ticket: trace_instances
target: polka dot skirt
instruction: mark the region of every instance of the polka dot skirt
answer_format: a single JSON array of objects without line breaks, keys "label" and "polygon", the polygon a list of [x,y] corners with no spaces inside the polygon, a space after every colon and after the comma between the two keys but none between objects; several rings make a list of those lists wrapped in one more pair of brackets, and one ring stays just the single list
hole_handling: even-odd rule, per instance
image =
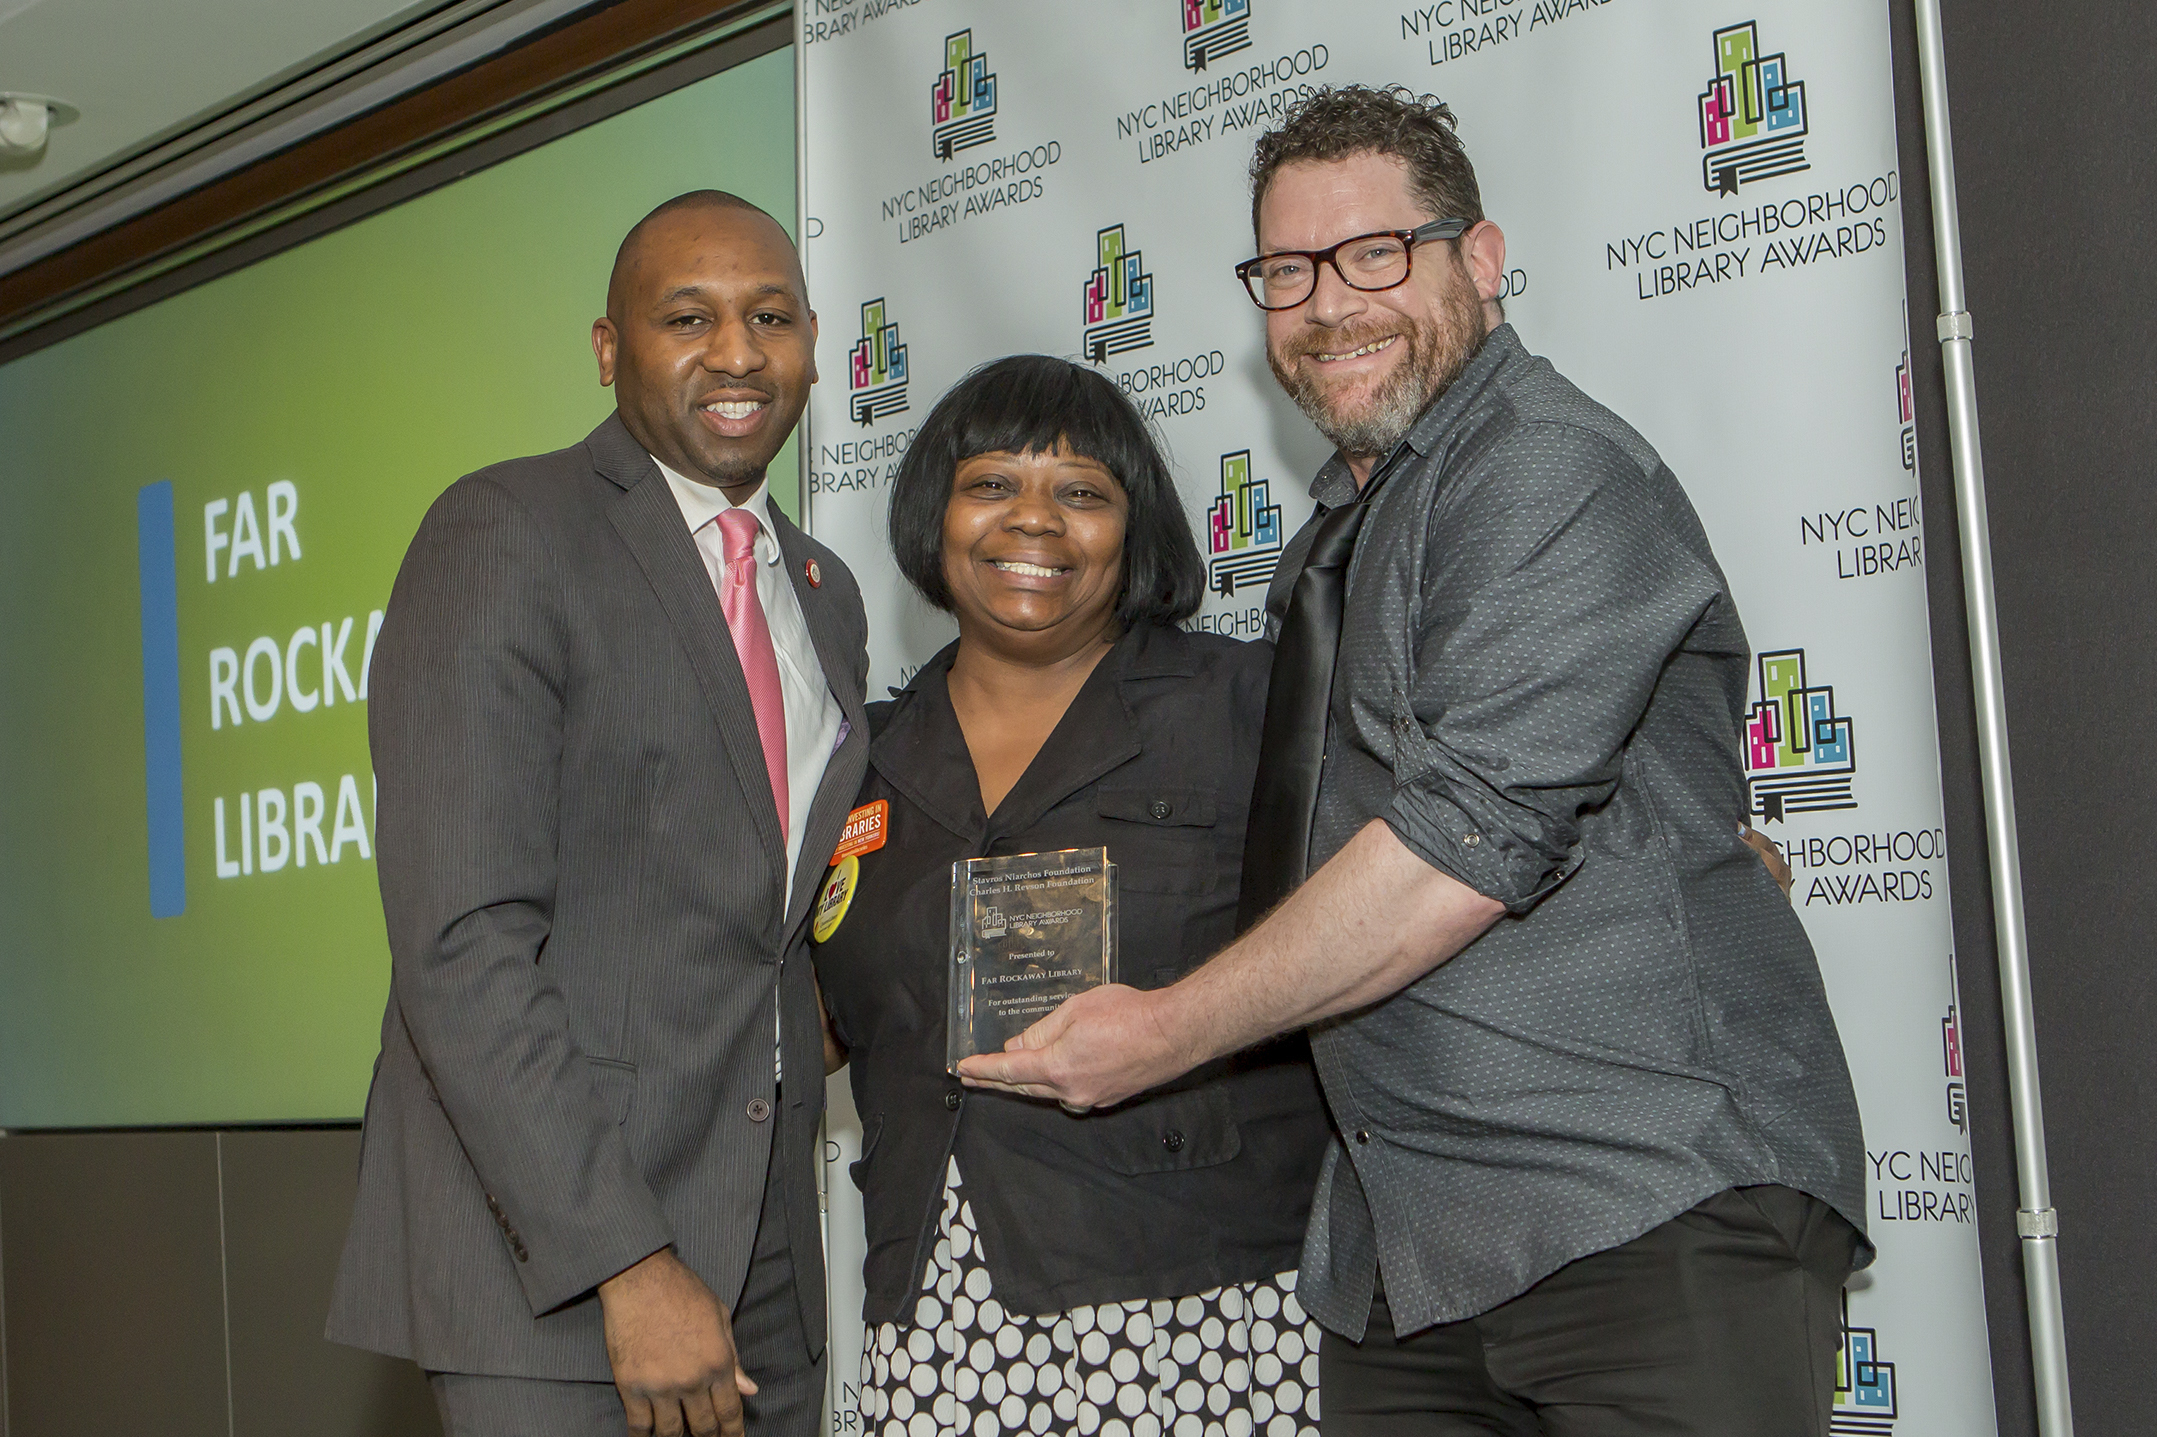
[{"label": "polka dot skirt", "polygon": [[948,1168],[939,1235],[911,1322],[873,1324],[865,1336],[861,1396],[863,1430],[873,1437],[993,1437],[1054,1434],[1093,1437],[1318,1437],[1318,1329],[1294,1297],[1295,1272],[1176,1298],[1113,1302],[1037,1317],[1007,1315],[995,1298],[955,1161]]}]

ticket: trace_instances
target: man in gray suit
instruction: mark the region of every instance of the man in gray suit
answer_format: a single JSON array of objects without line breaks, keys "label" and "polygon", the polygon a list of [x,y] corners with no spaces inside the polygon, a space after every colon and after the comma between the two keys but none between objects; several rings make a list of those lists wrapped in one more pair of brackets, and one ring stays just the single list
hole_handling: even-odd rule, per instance
[{"label": "man in gray suit", "polygon": [[764,477],[815,382],[815,322],[795,250],[772,217],[732,196],[709,190],[670,200],[624,240],[592,344],[618,411],[577,446],[469,474],[442,495],[421,525],[397,579],[373,661],[370,723],[392,984],[365,1125],[358,1199],[328,1323],[332,1339],[413,1359],[427,1370],[451,1437],[641,1432],[807,1437],[820,1420],[826,1318],[813,1154],[825,1078],[818,1005],[806,952],[806,913],[865,770],[866,625],[858,589],[843,564],[769,504]]}]

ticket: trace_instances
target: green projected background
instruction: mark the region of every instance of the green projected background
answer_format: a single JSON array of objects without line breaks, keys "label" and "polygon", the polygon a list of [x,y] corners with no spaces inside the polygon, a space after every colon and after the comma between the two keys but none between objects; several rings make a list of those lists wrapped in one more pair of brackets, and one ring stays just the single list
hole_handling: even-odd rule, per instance
[{"label": "green projected background", "polygon": [[[711,185],[738,191],[792,225],[794,179],[791,52],[779,51],[690,86],[356,224],[0,368],[0,1128],[357,1118],[369,1079],[389,973],[376,882],[364,687],[368,643],[409,537],[431,500],[462,472],[575,442],[612,409],[587,346],[614,249],[630,223],[670,194]],[[792,444],[772,467],[784,503],[794,505]]]}]

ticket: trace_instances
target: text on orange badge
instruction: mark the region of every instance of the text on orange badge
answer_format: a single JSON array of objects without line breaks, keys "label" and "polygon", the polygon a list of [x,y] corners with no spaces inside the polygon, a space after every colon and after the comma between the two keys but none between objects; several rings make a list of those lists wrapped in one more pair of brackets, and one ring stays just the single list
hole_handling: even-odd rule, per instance
[{"label": "text on orange badge", "polygon": [[886,841],[889,800],[877,800],[855,809],[849,814],[832,859],[834,865],[849,857],[869,853],[881,848]]}]

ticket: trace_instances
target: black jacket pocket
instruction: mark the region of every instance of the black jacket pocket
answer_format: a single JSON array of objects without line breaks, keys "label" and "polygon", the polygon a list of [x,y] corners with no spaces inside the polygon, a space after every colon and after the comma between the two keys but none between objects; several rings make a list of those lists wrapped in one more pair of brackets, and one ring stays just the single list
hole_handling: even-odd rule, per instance
[{"label": "black jacket pocket", "polygon": [[1213,1083],[1201,1088],[1158,1096],[1109,1113],[1096,1113],[1074,1120],[1099,1124],[1103,1130],[1090,1135],[1105,1167],[1126,1175],[1199,1169],[1226,1163],[1241,1153],[1240,1131],[1231,1113],[1227,1096]]},{"label": "black jacket pocket", "polygon": [[625,1124],[633,1105],[637,1075],[635,1065],[622,1060],[591,1057],[586,1057],[594,1095],[601,1108],[617,1125]]},{"label": "black jacket pocket", "polygon": [[1165,827],[1213,827],[1217,820],[1218,796],[1213,788],[1158,785],[1103,785],[1097,791],[1098,810],[1101,816]]}]

